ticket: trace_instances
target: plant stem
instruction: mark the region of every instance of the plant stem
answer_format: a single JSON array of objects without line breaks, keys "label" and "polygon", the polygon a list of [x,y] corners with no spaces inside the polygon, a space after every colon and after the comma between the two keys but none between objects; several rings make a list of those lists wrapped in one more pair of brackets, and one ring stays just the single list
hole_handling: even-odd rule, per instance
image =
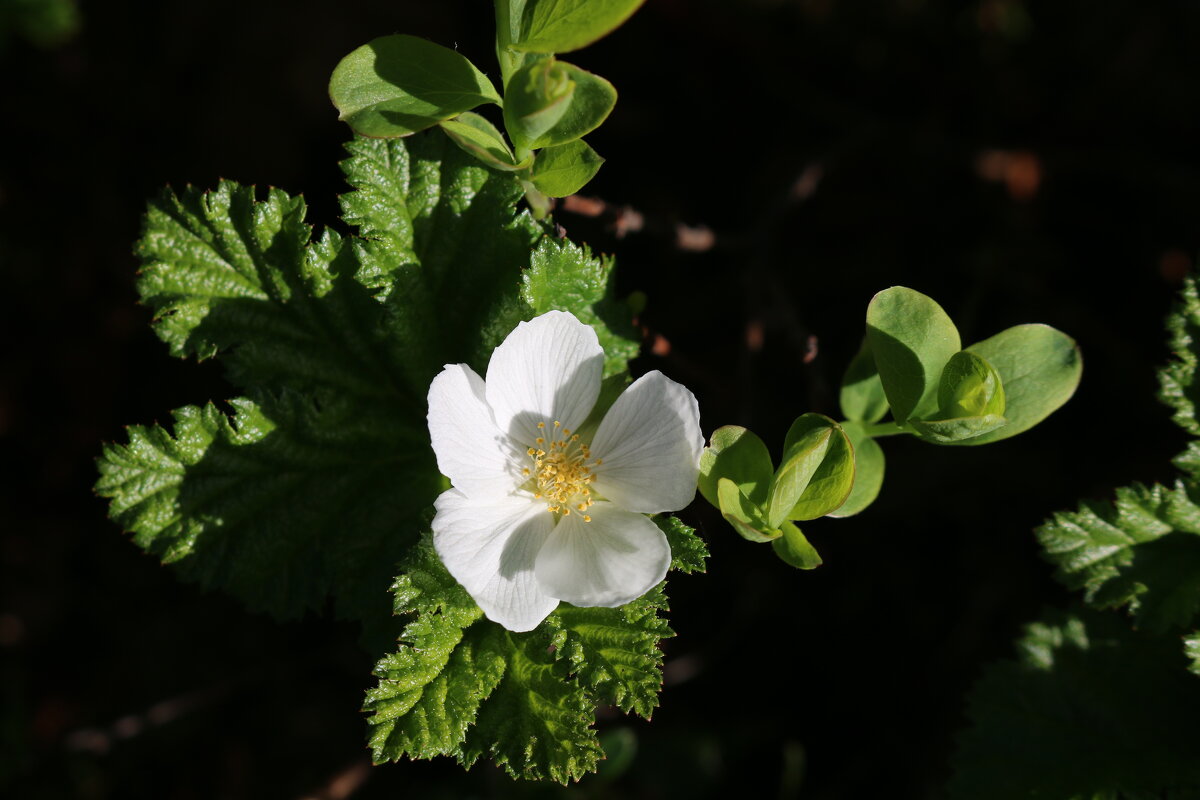
[{"label": "plant stem", "polygon": [[868,425],[863,425],[868,436],[875,438],[900,434],[911,433],[911,431],[905,428],[898,423],[893,421]]}]

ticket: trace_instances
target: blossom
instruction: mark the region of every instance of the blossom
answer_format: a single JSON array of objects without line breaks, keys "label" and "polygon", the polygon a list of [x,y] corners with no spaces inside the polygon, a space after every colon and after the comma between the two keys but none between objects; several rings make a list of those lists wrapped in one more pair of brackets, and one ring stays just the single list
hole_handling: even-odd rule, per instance
[{"label": "blossom", "polygon": [[434,546],[443,563],[490,619],[513,631],[531,631],[563,601],[579,606],[616,607],[639,597],[663,579],[672,558],[666,536],[645,514],[680,510],[694,499],[702,442],[697,401],[689,390],[654,370],[636,380],[616,399],[590,437],[577,429],[588,419],[600,393],[604,355],[594,330],[566,312],[552,311],[517,326],[493,352],[484,380],[465,364],[446,365],[429,387],[428,426],[438,466],[454,487],[437,497],[433,522]]}]

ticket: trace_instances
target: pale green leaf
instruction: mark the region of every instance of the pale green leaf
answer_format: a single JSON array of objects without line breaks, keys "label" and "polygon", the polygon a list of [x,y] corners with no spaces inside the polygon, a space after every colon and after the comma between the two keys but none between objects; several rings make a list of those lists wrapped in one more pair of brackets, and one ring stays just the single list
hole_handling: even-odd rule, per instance
[{"label": "pale green leaf", "polygon": [[547,59],[528,64],[512,76],[505,96],[505,126],[516,145],[532,149],[548,148],[578,140],[598,127],[609,116],[617,101],[616,89],[607,80],[569,63]]},{"label": "pale green leaf", "polygon": [[851,516],[861,512],[875,500],[882,485],[885,468],[885,458],[882,449],[876,441],[866,433],[864,426],[860,423],[847,421],[842,423],[842,427],[853,447],[854,455],[854,480],[851,492],[843,504],[828,515],[835,518]]},{"label": "pale green leaf", "polygon": [[501,103],[500,98],[491,82],[465,57],[453,50],[414,36],[398,34],[378,38],[349,53],[335,68],[329,84],[329,93],[341,119],[359,134],[374,137],[397,137],[410,135],[485,103]]},{"label": "pale green leaf", "polygon": [[438,123],[443,131],[461,148],[488,166],[499,170],[512,172],[524,169],[532,164],[532,156],[518,163],[511,149],[498,129],[485,118],[472,112],[464,112],[456,117]]},{"label": "pale green leaf", "polygon": [[850,363],[843,378],[839,398],[840,408],[848,420],[869,423],[879,422],[887,413],[889,408],[887,400],[869,344],[869,340],[864,339],[860,349]]},{"label": "pale green leaf", "polygon": [[712,505],[719,508],[718,491],[718,481],[722,478],[728,478],[735,484],[741,493],[757,506],[765,506],[769,497],[768,493],[773,476],[773,466],[768,449],[759,437],[748,429],[738,426],[723,426],[713,432],[709,444],[701,454],[698,488],[703,497]]},{"label": "pale green leaf", "polygon": [[867,337],[893,416],[897,422],[903,423],[911,416],[921,417],[936,409],[938,384],[945,365],[961,348],[958,331],[944,310],[932,299],[911,289],[897,286],[879,292],[872,300],[867,309]]},{"label": "pale green leaf", "polygon": [[591,147],[581,140],[576,140],[565,144],[548,147],[538,152],[534,162],[532,180],[537,189],[550,197],[563,197],[579,192],[596,174],[605,161]]},{"label": "pale green leaf", "polygon": [[806,570],[814,569],[823,563],[821,557],[802,532],[797,526],[790,522],[785,521],[781,528],[782,535],[772,541],[772,546],[777,555],[784,561],[794,567]]},{"label": "pale green leaf", "polygon": [[1065,403],[1074,393],[1082,375],[1082,358],[1074,340],[1052,327],[1039,324],[1027,324],[1013,327],[971,346],[967,350],[984,358],[1000,374],[1005,394],[1005,416],[1007,424],[992,431],[960,442],[964,445],[984,444],[1008,438],[1031,428]]},{"label": "pale green leaf", "polygon": [[561,53],[579,49],[605,36],[624,22],[638,9],[645,0],[525,0],[520,4],[512,4],[521,21],[518,35],[511,37],[512,44],[516,49],[545,53]]}]

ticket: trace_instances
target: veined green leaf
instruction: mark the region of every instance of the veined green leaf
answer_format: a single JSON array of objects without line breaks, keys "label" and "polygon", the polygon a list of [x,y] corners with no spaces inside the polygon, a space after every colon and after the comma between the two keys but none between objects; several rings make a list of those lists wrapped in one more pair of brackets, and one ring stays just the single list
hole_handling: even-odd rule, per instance
[{"label": "veined green leaf", "polygon": [[982,357],[969,351],[961,351],[953,356],[944,368],[939,385],[939,413],[942,418],[949,419],[989,416],[1003,416],[1006,406],[1005,395],[1001,378],[995,369]]},{"label": "veined green leaf", "polygon": [[329,94],[342,119],[361,135],[375,137],[397,137],[410,135],[485,103],[501,103],[500,97],[491,82],[466,58],[453,50],[417,37],[398,34],[378,38],[350,53],[336,67],[330,80]]},{"label": "veined green leaf", "polygon": [[592,179],[605,161],[592,148],[580,139],[562,145],[547,147],[538,152],[534,162],[532,180],[538,190],[550,197],[563,197],[576,193]]},{"label": "veined green leaf", "polygon": [[1179,482],[1174,488],[1136,486],[1118,490],[1115,503],[1084,503],[1077,512],[1058,513],[1036,531],[1047,558],[1058,567],[1056,577],[1070,588],[1085,588],[1087,602],[1098,608],[1128,606],[1140,627],[1157,632],[1191,626],[1200,610],[1200,508],[1192,498],[1190,488]]},{"label": "veined green leaf", "polygon": [[1200,681],[1186,671],[1177,639],[1132,631],[1122,618],[1102,612],[1056,613],[1045,621],[1028,626],[1018,645],[1019,658],[989,666],[968,697],[969,728],[959,736],[949,794],[952,800],[1009,800],[1020,797],[1068,798],[1184,798],[1193,796],[1200,781],[1200,763],[1194,755],[1200,747]]},{"label": "veined green leaf", "polygon": [[1171,349],[1174,360],[1160,371],[1160,398],[1174,409],[1174,420],[1192,436],[1200,437],[1200,419],[1196,410],[1200,404],[1200,383],[1197,379],[1197,367],[1200,362],[1200,296],[1195,278],[1189,277],[1185,282],[1177,305],[1167,320]]},{"label": "veined green leaf", "polygon": [[961,348],[958,331],[944,310],[930,298],[911,289],[896,286],[875,294],[867,309],[867,337],[886,396],[896,422],[903,423],[911,416],[923,417],[936,409],[939,380],[946,364]]},{"label": "veined green leaf", "polygon": [[569,52],[586,46],[603,37],[619,26],[634,13],[645,0],[525,0],[520,11],[520,35],[512,39],[514,49],[545,53]]}]

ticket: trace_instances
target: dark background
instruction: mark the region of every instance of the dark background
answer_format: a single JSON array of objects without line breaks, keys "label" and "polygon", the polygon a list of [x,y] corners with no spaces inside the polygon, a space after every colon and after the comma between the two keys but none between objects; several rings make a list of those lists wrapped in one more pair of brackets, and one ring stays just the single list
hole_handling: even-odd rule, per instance
[{"label": "dark background", "polygon": [[[985,662],[1008,655],[1022,623],[1069,599],[1040,558],[1031,530],[1052,512],[1134,480],[1166,480],[1183,439],[1155,400],[1155,369],[1167,356],[1161,322],[1199,246],[1200,168],[1196,158],[1199,7],[1190,2],[651,0],[624,28],[567,59],[612,80],[621,96],[612,118],[588,140],[609,160],[585,193],[610,205],[599,217],[560,212],[568,233],[618,257],[620,292],[646,292],[647,349],[634,371],[660,368],[697,392],[706,433],[725,423],[748,424],[777,447],[792,418],[810,409],[835,415],[839,375],[861,337],[864,308],[874,291],[899,283],[935,296],[973,342],[1018,322],[1049,322],[1079,339],[1085,374],[1077,397],[1049,421],[1016,439],[983,448],[945,449],[901,439],[884,440],[890,469],[879,501],[858,518],[806,525],[826,564],[805,574],[735,536],[701,500],[681,515],[708,539],[713,555],[708,574],[670,580],[675,638],[666,642],[666,684],[653,724],[602,711],[598,727],[608,740],[637,747],[633,761],[569,789],[589,796],[934,797],[946,778],[966,692]],[[338,58],[377,35],[403,31],[456,47],[494,76],[490,5],[476,0],[264,3],[108,0],[82,3],[79,32],[60,46],[38,47],[11,31],[3,46],[5,156],[0,162],[0,449],[0,795],[23,798],[356,798],[557,795],[560,790],[514,784],[487,763],[465,773],[447,760],[366,768],[360,702],[375,655],[359,648],[353,626],[317,619],[282,625],[176,579],[122,536],[90,489],[101,441],[121,440],[124,424],[168,421],[170,408],[229,395],[218,365],[174,361],[153,335],[132,286],[141,209],[163,184],[214,186],[220,177],[306,194],[314,224],[336,226],[342,142],[349,137],[324,92]]]}]

